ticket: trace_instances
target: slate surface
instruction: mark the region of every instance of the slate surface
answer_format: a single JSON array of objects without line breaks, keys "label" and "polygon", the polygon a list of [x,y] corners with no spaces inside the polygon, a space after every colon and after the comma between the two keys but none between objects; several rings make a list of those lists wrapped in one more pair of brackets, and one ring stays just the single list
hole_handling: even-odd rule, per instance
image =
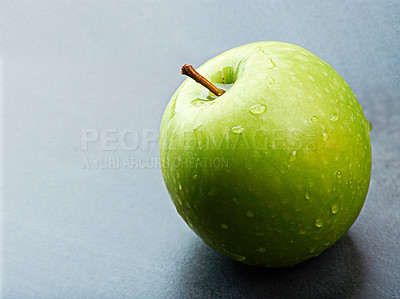
[{"label": "slate surface", "polygon": [[[249,1],[20,1],[2,1],[0,10],[1,56],[3,182],[2,187],[2,297],[7,298],[315,298],[400,298],[400,206],[399,199],[400,163],[400,115],[399,2],[391,1]],[[330,63],[352,87],[374,128],[372,133],[373,153],[373,176],[367,200],[360,216],[347,235],[321,256],[290,269],[266,270],[245,266],[229,260],[205,246],[186,226],[175,211],[164,186],[158,165],[154,164],[158,155],[156,136],[163,110],[173,92],[183,80],[178,69],[184,63],[199,65],[228,48],[259,40],[279,40],[301,45]],[[124,129],[137,131],[141,142],[135,150],[128,150],[120,137]],[[99,134],[99,138],[86,148],[82,133]],[[132,169],[121,166],[128,158],[143,161]],[[111,138],[106,145],[106,134]]]}]

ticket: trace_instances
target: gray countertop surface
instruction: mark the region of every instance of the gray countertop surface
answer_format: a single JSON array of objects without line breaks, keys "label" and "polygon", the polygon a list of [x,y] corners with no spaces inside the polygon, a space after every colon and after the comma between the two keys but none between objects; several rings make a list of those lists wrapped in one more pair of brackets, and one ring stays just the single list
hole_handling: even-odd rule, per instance
[{"label": "gray countertop surface", "polygon": [[[398,1],[217,1],[2,1],[0,12],[1,51],[2,133],[2,243],[2,298],[400,298],[400,84],[400,5]],[[346,236],[318,257],[292,268],[271,270],[250,267],[231,261],[204,245],[189,229],[176,212],[164,186],[158,162],[158,144],[156,140],[163,111],[172,94],[183,80],[179,73],[180,66],[186,62],[197,66],[225,50],[247,43],[261,40],[278,40],[301,45],[331,64],[352,88],[372,124],[373,172],[369,193],[361,214]],[[121,139],[125,129],[137,133],[140,140],[136,149],[127,149]],[[86,148],[83,136],[90,136],[95,140]]]}]

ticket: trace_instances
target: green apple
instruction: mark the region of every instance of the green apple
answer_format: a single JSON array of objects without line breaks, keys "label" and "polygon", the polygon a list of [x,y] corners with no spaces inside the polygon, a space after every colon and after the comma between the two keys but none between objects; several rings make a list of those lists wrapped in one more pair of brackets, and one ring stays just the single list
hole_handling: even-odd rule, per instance
[{"label": "green apple", "polygon": [[229,258],[248,264],[269,267],[280,267],[291,266],[318,255],[333,244],[347,232],[360,213],[368,191],[372,163],[370,138],[371,124],[366,120],[361,107],[349,86],[331,66],[305,49],[295,45],[279,42],[258,42],[231,49],[208,61],[197,70],[224,94],[217,96],[190,78],[184,81],[172,97],[164,113],[160,130],[160,158],[163,177],[169,193],[178,212],[191,229],[208,245]]}]

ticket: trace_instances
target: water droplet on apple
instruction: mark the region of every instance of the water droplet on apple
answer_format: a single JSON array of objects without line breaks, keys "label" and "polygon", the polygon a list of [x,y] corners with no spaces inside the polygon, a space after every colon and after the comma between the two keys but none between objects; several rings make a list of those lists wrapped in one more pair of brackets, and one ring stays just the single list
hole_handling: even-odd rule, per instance
[{"label": "water droplet on apple", "polygon": [[338,114],[337,113],[333,113],[330,117],[330,121],[333,122],[337,121],[339,118]]},{"label": "water droplet on apple", "polygon": [[336,175],[337,178],[340,179],[342,177],[341,172],[342,171],[338,171]]},{"label": "water droplet on apple", "polygon": [[262,253],[266,252],[266,248],[262,247],[258,247],[260,248],[256,249],[256,251]]},{"label": "water droplet on apple", "polygon": [[228,225],[226,224],[220,224],[221,228],[223,229],[227,229],[228,227]]},{"label": "water droplet on apple", "polygon": [[318,218],[315,220],[315,226],[319,228],[321,228],[323,226],[323,222],[322,219]]},{"label": "water droplet on apple", "polygon": [[367,121],[367,123],[369,131],[370,133],[373,129],[373,126],[371,122]]},{"label": "water droplet on apple", "polygon": [[253,218],[254,216],[254,212],[250,210],[249,209],[246,213],[246,216],[249,218]]},{"label": "water droplet on apple", "polygon": [[199,129],[202,125],[202,122],[200,122],[200,123],[196,125],[193,129],[193,131],[195,131]]},{"label": "water droplet on apple", "polygon": [[265,53],[260,47],[256,46],[255,48],[257,52],[261,54],[265,54]]},{"label": "water droplet on apple", "polygon": [[331,206],[331,212],[332,214],[336,214],[339,210],[339,205],[337,203],[333,203]]},{"label": "water droplet on apple", "polygon": [[294,149],[294,151],[292,151],[289,155],[288,161],[291,162],[295,161],[297,157],[297,153]]},{"label": "water droplet on apple", "polygon": [[178,196],[178,201],[179,205],[181,205],[182,207],[183,203],[182,199]]},{"label": "water droplet on apple", "polygon": [[241,126],[236,126],[232,128],[231,131],[236,134],[241,134],[244,130],[245,129]]},{"label": "water droplet on apple", "polygon": [[319,119],[317,118],[319,117],[313,116],[311,118],[312,123],[313,122],[318,122]]},{"label": "water droplet on apple", "polygon": [[251,113],[255,115],[263,113],[266,109],[267,107],[264,105],[256,104],[258,105],[255,105],[251,107],[249,108],[251,109],[249,109]]},{"label": "water droplet on apple", "polygon": [[305,198],[308,200],[311,200],[311,194],[308,190],[305,194]]},{"label": "water droplet on apple", "polygon": [[273,62],[271,58],[267,58],[267,68],[271,69],[276,68],[276,64]]},{"label": "water droplet on apple", "polygon": [[246,260],[246,257],[236,254],[228,252],[229,256],[233,259],[237,261],[242,262]]},{"label": "water droplet on apple", "polygon": [[323,141],[326,141],[328,139],[328,135],[324,130],[322,133],[322,137]]}]

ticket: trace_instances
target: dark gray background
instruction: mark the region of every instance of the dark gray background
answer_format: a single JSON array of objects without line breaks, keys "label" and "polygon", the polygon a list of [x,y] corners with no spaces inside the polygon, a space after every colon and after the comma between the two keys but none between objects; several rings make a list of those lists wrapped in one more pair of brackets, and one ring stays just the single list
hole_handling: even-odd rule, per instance
[{"label": "dark gray background", "polygon": [[[345,1],[189,1],[185,0],[167,1],[7,1],[1,3],[2,119],[3,181],[2,192],[2,294],[4,298],[260,298],[264,297],[351,298],[400,298],[400,205],[399,201],[400,159],[399,127],[400,123],[400,1],[373,0]],[[92,164],[95,158],[147,158],[151,161],[158,157],[158,142],[151,142],[148,150],[142,143],[137,150],[106,150],[99,141],[91,143],[88,150],[82,150],[81,132],[86,129],[111,130],[135,129],[143,136],[143,129],[157,132],[163,111],[171,95],[183,80],[178,71],[183,62],[197,66],[223,51],[247,43],[262,40],[278,40],[301,45],[331,64],[351,86],[373,126],[373,177],[367,200],[360,216],[347,235],[321,256],[290,269],[266,270],[246,266],[229,260],[205,246],[186,226],[175,211],[164,186],[159,167],[103,169],[92,165],[90,169],[81,169],[86,157]]]}]

